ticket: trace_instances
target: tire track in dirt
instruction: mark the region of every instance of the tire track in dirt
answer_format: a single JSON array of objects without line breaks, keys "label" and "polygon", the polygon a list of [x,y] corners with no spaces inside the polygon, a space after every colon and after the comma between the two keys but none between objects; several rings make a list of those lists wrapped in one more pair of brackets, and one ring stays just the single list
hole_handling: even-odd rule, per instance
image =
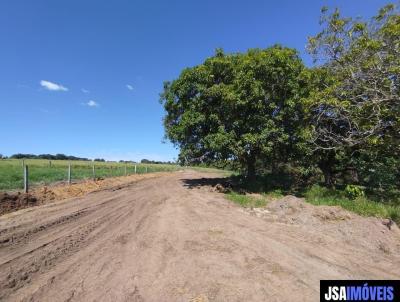
[{"label": "tire track in dirt", "polygon": [[[93,193],[86,196],[35,207],[0,217],[0,300],[9,301],[266,301],[287,301],[291,300],[310,301],[318,299],[320,279],[360,278],[400,278],[400,234],[397,227],[382,235],[391,253],[387,253],[374,247],[375,238],[371,238],[371,248],[366,248],[355,241],[337,235],[342,222],[326,222],[325,232],[321,233],[311,225],[295,225],[285,222],[265,219],[248,215],[240,208],[225,200],[221,194],[210,192],[208,187],[188,188],[187,181],[208,175],[187,171],[145,180],[135,184],[124,185]],[[367,218],[353,218],[355,228],[378,228],[379,224]]]}]

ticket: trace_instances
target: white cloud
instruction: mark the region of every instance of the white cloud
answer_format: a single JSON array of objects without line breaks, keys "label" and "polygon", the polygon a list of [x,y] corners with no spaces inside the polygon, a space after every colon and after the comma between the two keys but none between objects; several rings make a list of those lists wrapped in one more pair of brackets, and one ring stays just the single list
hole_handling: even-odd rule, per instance
[{"label": "white cloud", "polygon": [[98,103],[93,100],[89,100],[86,104],[87,106],[92,107],[97,107],[100,105]]},{"label": "white cloud", "polygon": [[127,89],[132,90],[135,88],[131,85],[129,84],[126,85]]},{"label": "white cloud", "polygon": [[65,87],[59,84],[54,83],[49,81],[43,80],[41,80],[40,83],[41,86],[48,90],[53,91],[68,91],[68,88]]},{"label": "white cloud", "polygon": [[90,91],[86,89],[82,88],[81,91],[86,94],[90,93]]}]

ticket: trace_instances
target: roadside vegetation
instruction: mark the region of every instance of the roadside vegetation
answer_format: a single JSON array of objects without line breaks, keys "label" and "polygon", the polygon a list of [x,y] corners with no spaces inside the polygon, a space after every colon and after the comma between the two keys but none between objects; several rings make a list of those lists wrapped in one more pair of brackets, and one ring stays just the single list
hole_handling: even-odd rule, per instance
[{"label": "roadside vegetation", "polygon": [[248,207],[252,208],[265,207],[267,203],[267,201],[263,196],[257,197],[247,195],[239,194],[234,192],[230,192],[228,193],[227,194],[227,198],[237,204],[243,207]]},{"label": "roadside vegetation", "polygon": [[346,192],[348,191],[334,190],[317,185],[315,185],[306,191],[304,195],[307,202],[316,205],[323,205],[340,206],[343,208],[363,216],[371,216],[383,218],[389,218],[400,225],[400,207],[397,202],[389,203],[378,202],[363,196],[358,196],[352,199]]},{"label": "roadside vegetation", "polygon": [[237,192],[233,191],[226,193],[227,198],[237,204],[243,207],[252,208],[254,208],[265,207],[269,201],[283,197],[282,193],[278,190],[270,192],[259,194],[241,194]]},{"label": "roadside vegetation", "polygon": [[[348,187],[344,189],[334,188],[326,188],[323,183],[301,188],[297,187],[287,186],[287,183],[279,183],[275,182],[273,186],[265,186],[266,182],[265,177],[258,177],[251,182],[247,182],[247,180],[236,176],[226,177],[227,183],[235,183],[237,184],[226,193],[226,198],[243,207],[252,208],[265,207],[270,201],[282,198],[284,195],[291,194],[305,199],[305,201],[317,206],[321,205],[334,206],[338,206],[363,216],[370,216],[390,219],[400,225],[400,207],[398,199],[390,201],[380,201],[364,195],[362,190],[356,190],[352,187]],[[275,179],[280,178],[275,176]]]},{"label": "roadside vegetation", "polygon": [[95,167],[95,178],[101,178],[123,176],[125,175],[125,167],[127,175],[135,173],[135,164],[137,174],[159,172],[175,171],[182,168],[174,164],[150,164],[115,162],[95,161],[81,161],[30,159],[0,159],[0,190],[15,190],[23,188],[23,163],[29,167],[29,180],[32,185],[47,185],[55,182],[67,180],[68,170],[68,164],[71,163],[72,180],[93,179],[93,164]]},{"label": "roadside vegetation", "polygon": [[[315,204],[337,205],[360,214],[391,218],[399,223],[400,211],[400,17],[398,8],[394,5],[383,6],[370,20],[343,17],[337,9],[322,8],[321,31],[308,40],[307,48],[314,61],[314,65],[310,67],[304,64],[297,50],[279,44],[263,49],[250,49],[243,53],[226,54],[222,49],[217,49],[214,56],[206,59],[202,64],[183,70],[177,79],[164,83],[161,101],[166,111],[164,122],[166,136],[180,149],[179,162],[188,165],[211,165],[239,171],[240,185],[248,192],[264,194],[276,190],[305,197],[308,202]],[[240,196],[231,192],[227,198],[245,206],[261,204],[259,200],[251,196]]]},{"label": "roadside vegetation", "polygon": [[219,175],[227,177],[240,174],[236,171],[234,171],[227,169],[218,168],[210,166],[200,166],[196,165],[194,166],[187,166],[183,168],[186,168],[191,169],[199,172],[216,173]]}]

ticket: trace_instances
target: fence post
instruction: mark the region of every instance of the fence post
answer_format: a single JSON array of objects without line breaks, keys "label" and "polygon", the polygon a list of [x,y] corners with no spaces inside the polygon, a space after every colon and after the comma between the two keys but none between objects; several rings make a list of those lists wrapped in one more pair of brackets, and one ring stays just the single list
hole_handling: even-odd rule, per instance
[{"label": "fence post", "polygon": [[95,181],[96,180],[95,173],[95,166],[93,163],[92,168],[92,172],[93,180]]},{"label": "fence post", "polygon": [[134,172],[136,175],[137,171],[137,166],[135,164],[134,168]]},{"label": "fence post", "polygon": [[24,159],[23,158],[21,164],[24,169],[25,163]]},{"label": "fence post", "polygon": [[125,176],[127,176],[127,164],[125,162],[125,168],[124,166],[125,170],[124,173],[125,171]]},{"label": "fence post", "polygon": [[26,165],[24,165],[24,193],[28,193],[29,189],[29,183],[28,179],[29,175],[28,170],[28,166]]},{"label": "fence post", "polygon": [[71,164],[69,161],[68,168],[68,183],[70,186],[71,182]]},{"label": "fence post", "polygon": [[49,161],[49,167],[53,166],[52,165],[52,163],[50,159]]}]

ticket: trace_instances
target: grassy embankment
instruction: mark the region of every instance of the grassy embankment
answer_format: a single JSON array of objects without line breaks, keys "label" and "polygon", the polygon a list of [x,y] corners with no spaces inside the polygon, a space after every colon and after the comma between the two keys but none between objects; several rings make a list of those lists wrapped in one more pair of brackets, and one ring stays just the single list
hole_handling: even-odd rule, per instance
[{"label": "grassy embankment", "polygon": [[243,207],[265,207],[269,201],[283,197],[283,194],[278,190],[270,192],[265,192],[260,194],[254,195],[249,194],[249,195],[242,194],[232,191],[226,194],[226,197],[230,200],[239,205]]},{"label": "grassy embankment", "polygon": [[391,219],[400,225],[400,207],[398,199],[394,201],[378,202],[363,196],[361,196],[355,199],[351,199],[346,196],[345,191],[329,189],[316,185],[314,185],[305,192],[304,196],[307,202],[316,205],[322,205],[339,206],[345,209],[356,213],[362,216],[371,216],[383,218],[389,218]]},{"label": "grassy embankment", "polygon": [[310,187],[306,187],[300,190],[286,190],[289,188],[279,188],[279,185],[270,186],[265,183],[266,179],[261,179],[250,184],[245,182],[240,183],[240,187],[247,192],[252,192],[258,194],[241,194],[234,190],[225,195],[228,199],[244,207],[264,207],[270,200],[279,198],[286,194],[292,194],[300,197],[304,197],[306,201],[314,205],[319,205],[338,206],[363,216],[370,216],[382,218],[390,218],[400,226],[400,202],[399,198],[393,200],[375,201],[372,196],[368,197],[364,196],[360,196],[354,199],[349,198],[344,190],[336,189],[331,189],[318,185],[314,185]]}]

